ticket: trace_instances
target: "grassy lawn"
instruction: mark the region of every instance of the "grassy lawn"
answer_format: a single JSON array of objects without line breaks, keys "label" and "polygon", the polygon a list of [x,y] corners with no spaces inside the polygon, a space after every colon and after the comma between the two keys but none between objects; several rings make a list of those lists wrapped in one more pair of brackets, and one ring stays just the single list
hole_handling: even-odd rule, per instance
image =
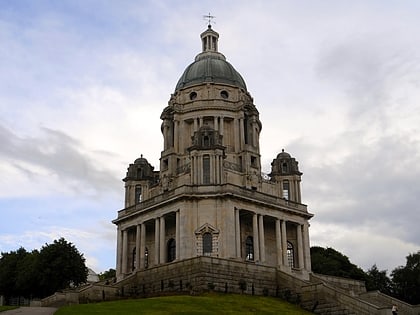
[{"label": "grassy lawn", "polygon": [[83,315],[98,314],[105,315],[110,314],[114,315],[161,314],[261,314],[312,314],[301,309],[294,305],[275,298],[269,297],[242,295],[237,295],[208,294],[200,296],[175,296],[130,300],[116,301],[91,304],[84,304],[61,307],[54,315]]},{"label": "grassy lawn", "polygon": [[0,306],[0,312],[2,312],[8,310],[14,309],[18,307],[12,306]]}]

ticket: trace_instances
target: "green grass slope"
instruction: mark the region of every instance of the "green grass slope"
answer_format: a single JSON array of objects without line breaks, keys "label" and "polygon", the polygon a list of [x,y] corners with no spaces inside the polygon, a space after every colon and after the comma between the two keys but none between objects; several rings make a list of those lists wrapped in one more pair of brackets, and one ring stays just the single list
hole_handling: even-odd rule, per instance
[{"label": "green grass slope", "polygon": [[106,315],[110,314],[115,315],[131,315],[146,314],[150,315],[159,314],[303,314],[311,314],[294,305],[275,298],[269,297],[227,294],[228,295],[216,294],[208,294],[200,296],[172,296],[107,302],[92,304],[84,304],[61,307],[54,315],[86,315],[97,314]]}]

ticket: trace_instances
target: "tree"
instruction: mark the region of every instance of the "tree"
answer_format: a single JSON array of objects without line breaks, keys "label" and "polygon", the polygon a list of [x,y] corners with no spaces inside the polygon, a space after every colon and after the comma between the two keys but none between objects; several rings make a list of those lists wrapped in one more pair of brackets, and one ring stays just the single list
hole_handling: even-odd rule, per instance
[{"label": "tree", "polygon": [[36,292],[39,292],[39,284],[40,280],[39,267],[39,250],[34,250],[18,261],[17,267],[17,273],[15,285],[16,286],[16,290],[19,296],[32,297],[39,297]]},{"label": "tree", "polygon": [[332,248],[324,248],[316,246],[311,247],[311,259],[312,271],[316,273],[341,277],[364,281],[366,278],[366,274],[362,269],[355,265],[351,263],[348,257],[335,250]]},{"label": "tree", "polygon": [[107,271],[105,271],[101,273],[98,275],[100,280],[102,281],[105,280],[111,280],[115,278],[116,276],[116,270],[112,268],[111,268]]},{"label": "tree", "polygon": [[83,256],[72,243],[68,243],[63,237],[58,240],[55,240],[53,244],[47,244],[41,248],[39,255],[39,266],[41,296],[47,296],[57,291],[70,287],[71,285],[76,286],[85,283],[87,280],[88,270],[85,264],[85,259]]},{"label": "tree", "polygon": [[22,247],[16,251],[12,251],[9,253],[1,253],[0,264],[0,294],[8,297],[17,295],[21,295],[16,285],[16,280],[17,282],[19,268],[18,267],[19,262],[23,260],[29,253]]},{"label": "tree", "polygon": [[70,287],[72,284],[76,286],[85,283],[87,279],[88,270],[85,265],[85,258],[79,252],[73,244],[67,242],[63,237],[50,244],[46,244],[40,251],[36,250],[28,252],[23,248],[7,253],[1,253],[0,262],[0,294],[9,297],[18,297],[18,296],[43,298],[55,292]]},{"label": "tree", "polygon": [[390,295],[391,293],[391,282],[390,278],[386,275],[386,270],[379,271],[375,263],[367,272],[366,285],[366,287],[368,291],[373,290],[378,290],[383,293],[386,294]]},{"label": "tree", "polygon": [[420,304],[420,252],[416,252],[418,253],[408,255],[406,258],[406,266],[402,266],[398,267],[392,271],[391,275],[392,281],[392,286],[393,294],[400,299],[405,301],[411,304]]}]

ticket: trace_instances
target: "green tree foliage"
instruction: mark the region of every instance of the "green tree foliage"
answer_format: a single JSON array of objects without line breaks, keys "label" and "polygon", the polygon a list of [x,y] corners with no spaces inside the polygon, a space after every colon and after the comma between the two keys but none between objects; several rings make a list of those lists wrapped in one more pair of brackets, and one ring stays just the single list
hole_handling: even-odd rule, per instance
[{"label": "green tree foliage", "polygon": [[18,266],[21,261],[29,254],[25,249],[21,247],[16,251],[12,251],[8,253],[1,253],[0,264],[0,294],[7,296],[11,296],[15,295],[19,292],[16,287],[16,283],[18,276]]},{"label": "green tree foliage", "polygon": [[116,270],[112,268],[111,268],[108,270],[103,272],[98,275],[100,280],[102,281],[105,280],[113,280],[116,276]]},{"label": "green tree foliage", "polygon": [[39,266],[42,276],[40,281],[40,285],[42,289],[42,295],[47,296],[59,290],[70,287],[72,285],[77,286],[87,281],[88,270],[85,264],[85,259],[83,256],[72,243],[68,243],[63,237],[58,240],[56,240],[51,244],[44,245],[40,251],[39,260]]},{"label": "green tree foliage", "polygon": [[341,277],[364,281],[366,279],[366,275],[362,269],[351,263],[348,257],[335,250],[332,248],[324,248],[316,246],[311,247],[311,257],[312,271],[316,273]]},{"label": "green tree foliage", "polygon": [[393,270],[391,274],[393,291],[393,295],[400,299],[405,301],[411,304],[420,304],[420,252],[408,255],[406,258],[406,266],[400,266]]},{"label": "green tree foliage", "polygon": [[15,285],[16,291],[20,293],[19,295],[30,297],[34,295],[34,293],[39,292],[40,286],[39,287],[41,273],[39,271],[39,251],[35,250],[29,253],[22,259],[18,262],[16,272],[17,270],[17,275]]},{"label": "green tree foliage", "polygon": [[67,242],[63,237],[51,244],[47,244],[42,247],[40,251],[35,250],[29,253],[23,248],[7,253],[2,253],[0,260],[0,294],[8,297],[17,296],[34,297],[43,298],[59,290],[65,289],[72,285],[76,286],[86,282],[87,278],[88,270],[85,264],[85,259],[83,256],[72,243]]},{"label": "green tree foliage", "polygon": [[386,270],[384,270],[380,271],[377,267],[375,263],[366,273],[367,274],[366,283],[366,287],[368,291],[377,290],[385,294],[391,294],[391,281],[387,274]]}]

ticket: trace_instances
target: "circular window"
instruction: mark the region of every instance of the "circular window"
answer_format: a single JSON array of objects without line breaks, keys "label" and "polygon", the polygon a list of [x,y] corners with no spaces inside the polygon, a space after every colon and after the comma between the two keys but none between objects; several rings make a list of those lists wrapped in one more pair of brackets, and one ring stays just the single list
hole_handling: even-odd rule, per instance
[{"label": "circular window", "polygon": [[220,92],[220,94],[222,98],[227,99],[229,96],[228,92],[224,90]]},{"label": "circular window", "polygon": [[189,94],[190,100],[192,100],[196,99],[197,95],[197,93],[196,92],[192,92]]}]

